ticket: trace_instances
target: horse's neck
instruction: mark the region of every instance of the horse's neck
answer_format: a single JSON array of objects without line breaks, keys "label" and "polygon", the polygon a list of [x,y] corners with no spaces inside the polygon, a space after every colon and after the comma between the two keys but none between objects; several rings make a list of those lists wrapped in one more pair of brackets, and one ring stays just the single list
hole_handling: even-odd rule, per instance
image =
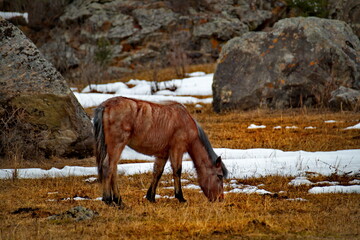
[{"label": "horse's neck", "polygon": [[211,168],[213,164],[212,163],[207,151],[206,150],[200,139],[198,139],[193,142],[188,151],[189,154],[194,163],[197,172],[199,177],[203,177],[203,176],[206,172],[206,168]]}]

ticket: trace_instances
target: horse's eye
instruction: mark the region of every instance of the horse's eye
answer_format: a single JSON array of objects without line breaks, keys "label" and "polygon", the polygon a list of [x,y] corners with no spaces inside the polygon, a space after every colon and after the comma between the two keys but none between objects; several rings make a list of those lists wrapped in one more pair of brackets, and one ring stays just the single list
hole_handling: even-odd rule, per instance
[{"label": "horse's eye", "polygon": [[220,180],[223,180],[223,175],[217,175]]}]

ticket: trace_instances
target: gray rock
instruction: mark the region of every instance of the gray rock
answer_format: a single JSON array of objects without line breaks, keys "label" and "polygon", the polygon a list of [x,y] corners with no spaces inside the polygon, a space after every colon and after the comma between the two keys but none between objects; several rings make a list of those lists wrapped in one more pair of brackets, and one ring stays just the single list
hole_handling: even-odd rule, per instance
[{"label": "gray rock", "polygon": [[57,38],[54,38],[54,41],[49,41],[42,45],[39,49],[43,55],[45,55],[47,60],[51,62],[56,68],[57,69],[61,71],[64,71],[70,68],[74,68],[81,64],[80,60],[78,58],[75,49],[69,46],[66,39],[64,35]]},{"label": "gray rock", "polygon": [[360,1],[356,0],[329,0],[329,14],[330,18],[344,21],[349,24],[352,28],[355,34],[360,38]]},{"label": "gray rock", "polygon": [[232,39],[223,47],[214,76],[213,87],[214,100],[213,104],[214,110],[218,112],[229,109],[250,109],[265,106],[273,108],[283,108],[307,106],[329,105],[330,92],[341,86],[360,90],[360,63],[359,58],[360,44],[359,40],[348,25],[342,21],[313,18],[303,18],[291,18],[282,20],[275,24],[272,32],[248,32],[241,37]]},{"label": "gray rock", "polygon": [[258,10],[260,9],[254,10],[250,9],[246,9],[239,7],[234,9],[236,10],[235,11],[240,20],[248,25],[250,30],[253,30],[257,28],[266,21],[271,19],[272,18],[272,14],[271,11],[265,10]]},{"label": "gray rock", "polygon": [[72,208],[67,211],[66,212],[48,217],[48,220],[55,221],[76,221],[76,222],[80,221],[93,219],[94,217],[98,216],[98,213],[92,210],[82,206],[77,206],[73,208]]},{"label": "gray rock", "polygon": [[42,156],[71,156],[84,157],[92,154],[92,125],[89,118],[58,71],[42,56],[34,44],[18,29],[4,19],[0,18],[0,107],[1,130],[0,149],[0,154],[8,155],[14,152],[14,148],[23,149],[24,158],[32,159]]},{"label": "gray rock", "polygon": [[[188,1],[183,3],[178,1],[155,1],[147,0],[143,1],[131,0],[73,0],[66,8],[63,15],[59,19],[59,24],[50,31],[49,38],[42,38],[38,41],[39,47],[44,54],[71,82],[84,84],[89,74],[83,71],[87,69],[86,64],[94,60],[93,54],[98,47],[99,40],[104,39],[109,40],[113,51],[107,67],[118,66],[126,72],[152,68],[154,60],[159,66],[168,67],[172,62],[167,57],[173,53],[173,43],[182,32],[186,33],[190,36],[184,41],[180,40],[178,45],[187,57],[188,64],[198,64],[214,62],[219,55],[221,49],[225,42],[234,37],[239,36],[248,31],[248,25],[253,29],[263,25],[271,14],[276,1],[270,0],[263,1],[243,0],[228,0],[224,1],[216,0]],[[130,66],[128,56],[137,55],[139,50],[146,52],[156,52],[145,59],[133,57]],[[109,79],[118,77],[115,75],[106,77]],[[47,35],[46,29],[42,35]]]},{"label": "gray rock", "polygon": [[360,108],[360,90],[358,90],[352,89],[341,86],[339,88],[334,91],[331,92],[331,99],[329,100],[329,104],[331,108],[339,110],[359,110]]},{"label": "gray rock", "polygon": [[150,9],[138,8],[140,9],[135,9],[132,13],[132,14],[142,28],[141,31],[143,33],[150,33],[161,28],[162,27],[166,26],[173,22],[174,23],[175,23],[177,16],[177,14],[168,9],[162,8],[154,9]]},{"label": "gray rock", "polygon": [[201,38],[205,38],[216,37],[216,38],[221,40],[226,41],[232,38],[240,36],[246,32],[248,32],[248,27],[237,19],[229,19],[231,20],[221,18],[218,18],[206,23],[195,26],[193,32],[194,37]]},{"label": "gray rock", "polygon": [[139,30],[134,27],[134,19],[131,17],[127,15],[121,14],[117,14],[116,16],[111,19],[112,25],[110,29],[108,34],[108,38],[113,39],[122,39],[128,37],[132,35]]}]

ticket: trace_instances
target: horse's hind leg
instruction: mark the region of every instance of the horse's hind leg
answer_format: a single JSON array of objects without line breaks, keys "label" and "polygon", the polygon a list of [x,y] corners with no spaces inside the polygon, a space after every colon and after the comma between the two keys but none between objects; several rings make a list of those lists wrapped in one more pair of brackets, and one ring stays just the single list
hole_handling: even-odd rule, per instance
[{"label": "horse's hind leg", "polygon": [[181,186],[181,182],[182,164],[182,160],[183,152],[179,151],[172,151],[170,155],[171,166],[173,171],[174,184],[175,192],[175,199],[176,197],[179,201],[180,202],[186,202],[185,198],[184,200],[182,189]]},{"label": "horse's hind leg", "polygon": [[118,204],[116,205],[122,206],[122,201],[119,192],[117,181],[117,164],[120,157],[121,153],[125,146],[125,144],[120,144],[113,146],[110,144],[107,146],[108,150],[108,160],[106,164],[107,164],[107,172],[106,176],[103,181],[103,201],[108,204],[110,205],[113,203]]},{"label": "horse's hind leg", "polygon": [[125,206],[122,201],[121,195],[120,195],[119,191],[119,187],[117,181],[117,164],[115,164],[114,168],[115,170],[113,172],[110,185],[111,185],[112,189],[111,188],[112,198],[112,202],[116,204],[121,208],[124,208]]},{"label": "horse's hind leg", "polygon": [[163,173],[164,167],[166,163],[167,159],[157,158],[156,159],[154,163],[153,175],[153,179],[151,184],[147,192],[146,197],[150,202],[155,202],[156,189],[159,181]]}]

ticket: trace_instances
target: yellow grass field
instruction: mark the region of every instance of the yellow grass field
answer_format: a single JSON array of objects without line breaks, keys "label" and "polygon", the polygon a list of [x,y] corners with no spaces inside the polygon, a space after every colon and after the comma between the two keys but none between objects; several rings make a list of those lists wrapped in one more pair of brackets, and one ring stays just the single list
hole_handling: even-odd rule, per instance
[{"label": "yellow grass field", "polygon": [[[175,199],[159,198],[155,204],[149,203],[144,197],[151,180],[151,173],[131,176],[119,176],[122,197],[128,208],[120,210],[95,200],[100,195],[100,185],[96,183],[89,184],[84,181],[87,177],[50,178],[42,179],[20,179],[14,178],[0,181],[0,239],[360,239],[360,194],[308,194],[309,186],[294,187],[288,184],[293,177],[270,176],[259,178],[236,179],[237,183],[246,184],[264,189],[273,193],[269,195],[229,193],[223,202],[210,203],[199,190],[184,189],[184,197],[189,201],[181,204]],[[316,151],[324,151],[360,148],[360,130],[344,130],[345,127],[352,126],[360,122],[360,113],[350,112],[332,112],[325,110],[297,109],[280,111],[262,110],[216,114],[211,111],[211,105],[199,109],[192,106],[187,106],[189,110],[205,129],[214,147],[220,147],[241,149],[254,148],[271,148],[289,151],[297,150]],[[1,161],[0,168],[15,167],[61,167],[65,165],[95,166],[95,158],[81,159],[53,159],[46,162]],[[99,214],[93,219],[76,222],[70,219],[48,220],[49,215],[59,214],[79,205],[89,208]],[[357,176],[308,176],[311,181],[338,181],[345,186]],[[164,175],[158,189],[158,194],[172,196],[173,190],[165,188],[171,186],[171,175]],[[196,185],[196,177],[185,173],[183,177]],[[265,125],[264,129],[246,129],[250,124]],[[77,196],[93,199],[80,201],[70,200]],[[297,126],[297,129],[286,129],[285,126]],[[336,123],[325,123],[326,120],[336,120]],[[309,125],[317,129],[306,130]],[[282,129],[274,129],[275,126],[282,126]]]}]

